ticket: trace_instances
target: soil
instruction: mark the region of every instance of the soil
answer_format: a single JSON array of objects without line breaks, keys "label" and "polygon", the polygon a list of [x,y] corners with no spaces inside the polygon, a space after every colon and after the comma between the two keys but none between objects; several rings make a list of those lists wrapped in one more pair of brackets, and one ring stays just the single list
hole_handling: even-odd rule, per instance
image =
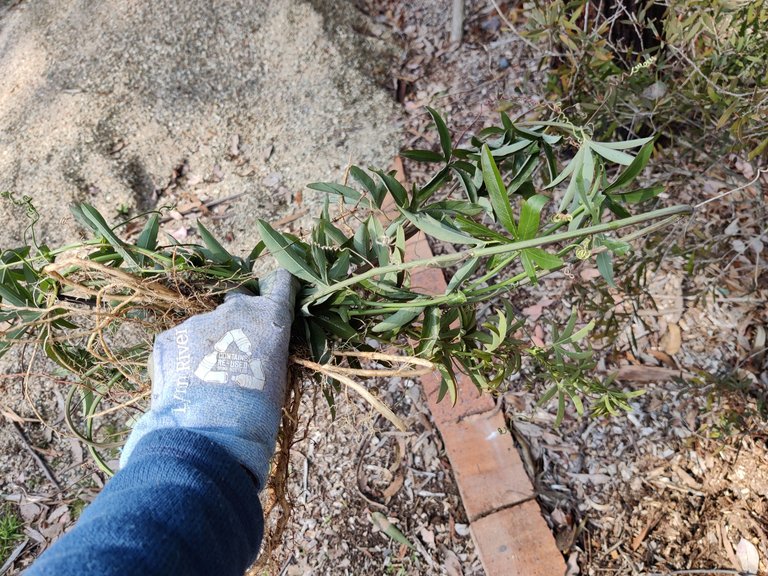
[{"label": "soil", "polygon": [[[500,106],[513,116],[541,106],[544,72],[529,46],[508,28],[524,15],[500,2],[503,19],[491,3],[468,6],[463,45],[454,48],[448,43],[449,13],[440,2],[358,4],[357,10],[280,0],[262,14],[234,8],[210,19],[211,6],[159,8],[141,1],[136,12],[120,3],[60,2],[17,3],[0,21],[0,129],[13,137],[0,144],[0,187],[32,196],[43,219],[39,232],[51,243],[78,237],[76,228],[59,207],[74,199],[91,201],[112,217],[123,202],[133,212],[175,202],[177,217],[165,229],[177,237],[194,239],[194,216],[201,214],[237,250],[249,250],[254,218],[283,219],[282,229],[300,233],[317,200],[302,185],[314,180],[341,179],[347,163],[390,165],[398,142],[402,148],[438,148],[424,104],[445,114],[457,140],[493,121]],[[620,289],[606,289],[590,262],[517,295],[514,304],[527,323],[521,337],[546,339],[548,326],[578,309],[583,322],[596,313],[610,318],[611,332],[593,338],[601,373],[619,372],[619,386],[644,390],[628,415],[596,419],[568,412],[560,428],[554,428],[554,407],[535,405],[546,383],[525,369],[499,398],[536,488],[538,499],[569,566],[569,574],[646,574],[688,569],[742,569],[752,545],[765,575],[768,558],[768,432],[765,425],[768,370],[766,363],[765,185],[765,177],[739,192],[707,205],[690,221],[643,248],[656,263],[650,271],[628,264],[617,273]],[[294,512],[270,574],[483,574],[446,456],[417,383],[405,379],[369,383],[408,425],[408,433],[396,432],[355,395],[337,394],[334,420],[321,394],[306,393],[301,411],[303,436],[292,454],[291,496]],[[19,555],[6,573],[17,574],[76,518],[106,480],[79,445],[65,434],[61,416],[67,381],[45,377],[20,378],[31,358],[17,355],[4,360],[0,473],[3,497],[26,524]],[[734,156],[705,172],[692,174],[673,157],[655,169],[676,202],[696,203],[753,179],[749,165]],[[22,240],[23,210],[3,203],[1,245]],[[145,58],[136,51],[137,34],[164,39],[166,47]],[[174,64],[192,55],[191,69],[210,81],[194,86]],[[398,528],[413,548],[396,541],[382,531],[381,514]],[[423,166],[404,161],[404,174],[410,182],[429,177]],[[90,23],[85,38],[73,34],[86,14]],[[246,193],[207,211],[206,201],[227,198]],[[127,78],[115,75],[125,53]],[[140,18],[143,26],[125,26],[128,18]],[[200,22],[217,21],[216,35]],[[53,426],[40,426],[34,410]]]}]

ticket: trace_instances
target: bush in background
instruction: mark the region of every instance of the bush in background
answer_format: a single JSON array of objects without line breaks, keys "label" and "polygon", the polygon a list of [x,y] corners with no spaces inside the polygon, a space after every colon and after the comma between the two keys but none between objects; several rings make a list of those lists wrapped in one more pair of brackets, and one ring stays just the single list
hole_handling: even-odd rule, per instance
[{"label": "bush in background", "polygon": [[550,59],[550,92],[564,101],[569,117],[580,123],[600,122],[593,125],[596,133],[609,138],[617,130],[636,135],[660,133],[678,145],[719,155],[731,149],[746,150],[750,160],[763,155],[768,147],[768,77],[768,5],[761,0],[668,0],[664,3],[651,0],[604,0],[599,3],[588,0],[535,0],[525,5],[527,33],[532,37],[548,42],[553,55]]}]

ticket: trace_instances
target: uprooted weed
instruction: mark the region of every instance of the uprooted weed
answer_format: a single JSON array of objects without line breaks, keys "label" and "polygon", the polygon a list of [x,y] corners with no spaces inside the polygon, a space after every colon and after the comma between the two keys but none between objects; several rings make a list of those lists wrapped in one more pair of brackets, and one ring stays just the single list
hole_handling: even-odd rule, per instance
[{"label": "uprooted weed", "polygon": [[[624,142],[596,142],[588,130],[566,122],[514,122],[502,113],[502,126],[489,127],[456,147],[441,116],[429,109],[440,137],[441,151],[421,150],[403,152],[404,157],[440,166],[431,179],[408,190],[390,173],[351,167],[347,174],[358,185],[318,183],[309,186],[339,201],[333,214],[328,200],[306,239],[280,232],[262,220],[257,224],[261,240],[246,257],[231,255],[202,224],[197,225],[202,244],[159,243],[160,213],[150,213],[135,239],[125,231],[135,220],[110,225],[94,207],[80,203],[72,212],[93,238],[53,249],[32,239],[26,246],[4,251],[0,257],[0,321],[5,322],[0,353],[18,344],[31,344],[75,379],[66,397],[65,420],[104,471],[111,474],[110,458],[128,431],[101,424],[120,413],[133,421],[147,406],[150,386],[146,364],[154,336],[193,315],[210,310],[231,290],[260,293],[254,265],[267,253],[301,281],[292,340],[291,378],[265,510],[274,523],[265,540],[268,551],[278,542],[290,510],[285,490],[290,449],[298,428],[298,413],[304,381],[312,378],[332,405],[335,390],[352,388],[400,430],[405,426],[387,406],[356,380],[370,376],[415,376],[437,369],[442,377],[440,397],[457,402],[456,372],[465,373],[484,393],[499,393],[527,355],[551,380],[543,401],[556,400],[560,420],[569,401],[583,414],[587,397],[594,413],[618,413],[635,393],[610,389],[611,380],[595,377],[592,351],[582,342],[595,324],[576,311],[554,331],[551,344],[531,347],[509,299],[518,287],[592,257],[607,283],[614,284],[614,259],[631,251],[633,240],[670,224],[692,210],[684,205],[631,214],[631,205],[656,200],[664,186],[638,187],[635,183],[654,151],[651,137]],[[425,294],[411,285],[411,272],[430,267],[455,268],[444,295]],[[454,245],[454,251],[422,260],[406,260],[406,241],[417,233]],[[566,165],[558,167],[557,157],[567,148],[574,148]],[[34,221],[36,212],[28,199],[20,201]],[[386,347],[400,355],[381,354]],[[376,362],[374,372],[365,363]]]}]

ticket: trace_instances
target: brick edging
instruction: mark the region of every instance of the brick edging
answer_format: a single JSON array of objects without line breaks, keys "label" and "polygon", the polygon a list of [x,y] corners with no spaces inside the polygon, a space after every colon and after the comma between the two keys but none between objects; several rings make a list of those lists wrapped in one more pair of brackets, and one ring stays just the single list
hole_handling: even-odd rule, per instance
[{"label": "brick edging", "polygon": [[[440,375],[433,373],[422,378],[421,383],[436,425],[442,437],[470,524],[470,530],[487,576],[559,576],[566,573],[565,562],[535,500],[535,492],[510,434],[506,432],[504,417],[489,395],[481,395],[469,378],[458,373],[458,401],[454,407],[447,398],[437,403]],[[412,273],[412,290],[426,293],[443,293],[447,284],[440,269],[425,269]],[[432,257],[432,252],[424,235],[420,233],[410,239],[406,247],[406,260]]]}]

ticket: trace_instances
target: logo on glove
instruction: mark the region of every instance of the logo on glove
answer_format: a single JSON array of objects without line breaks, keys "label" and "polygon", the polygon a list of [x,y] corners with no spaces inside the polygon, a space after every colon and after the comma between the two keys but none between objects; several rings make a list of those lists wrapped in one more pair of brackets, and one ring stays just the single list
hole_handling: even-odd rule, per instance
[{"label": "logo on glove", "polygon": [[212,383],[225,384],[231,381],[244,388],[259,390],[263,390],[266,381],[262,366],[261,359],[253,358],[251,342],[241,328],[227,332],[214,346],[214,350],[203,358],[194,373],[202,381]]}]

